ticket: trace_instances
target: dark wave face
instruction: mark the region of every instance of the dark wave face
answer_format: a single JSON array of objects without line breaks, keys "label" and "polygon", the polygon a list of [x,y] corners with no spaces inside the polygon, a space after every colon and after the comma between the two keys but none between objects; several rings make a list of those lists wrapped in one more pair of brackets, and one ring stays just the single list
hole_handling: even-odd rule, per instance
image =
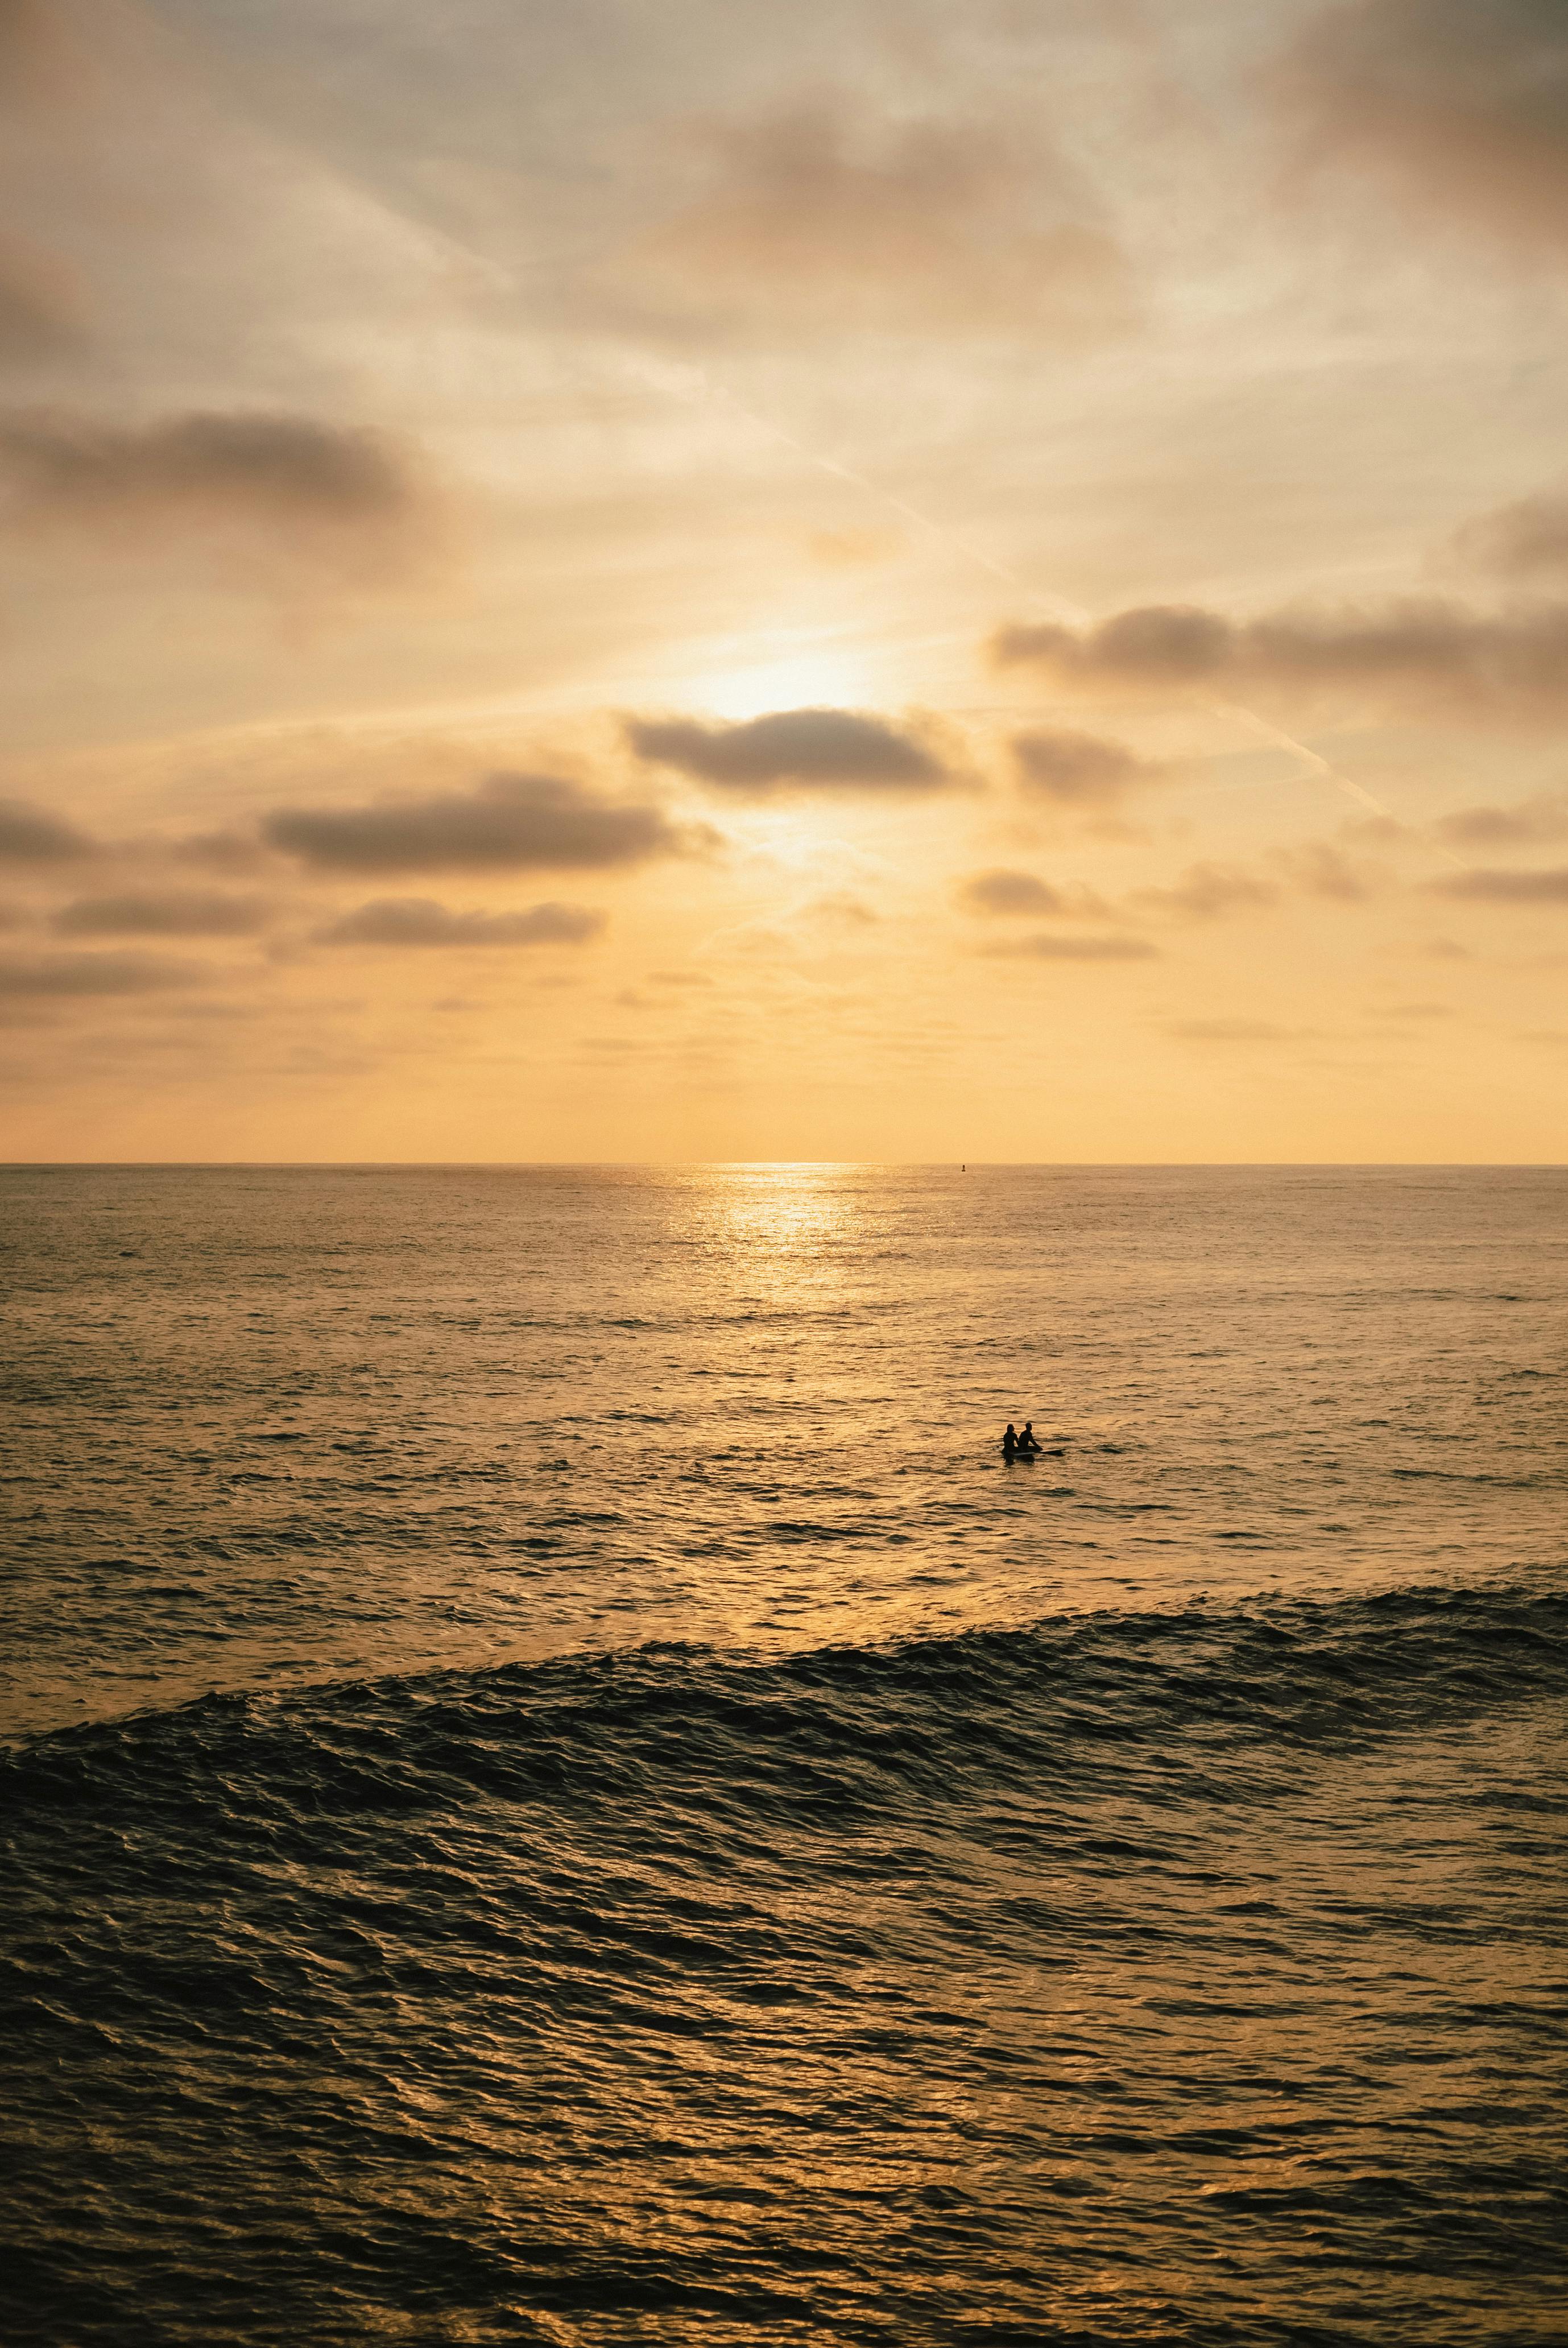
[{"label": "dark wave face", "polygon": [[677,1646],[204,1701],[49,1735],[4,1764],[9,2134],[15,2147],[9,2341],[54,2343],[1491,2343],[1548,2339],[1562,2229],[1564,1599],[1542,1588],[1429,1588],[1358,1598],[1081,1616],[888,1645],[749,1656]]}]

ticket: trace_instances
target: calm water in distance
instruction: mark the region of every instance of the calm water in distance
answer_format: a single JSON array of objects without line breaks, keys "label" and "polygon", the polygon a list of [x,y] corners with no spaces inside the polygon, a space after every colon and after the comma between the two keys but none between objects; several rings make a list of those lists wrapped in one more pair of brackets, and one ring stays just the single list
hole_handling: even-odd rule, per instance
[{"label": "calm water in distance", "polygon": [[[640,1169],[0,1169],[6,1634],[0,1662],[8,2098],[26,2174],[5,2339],[46,2343],[1501,2343],[1556,2338],[1562,2209],[1564,1477],[1568,1443],[1568,1175],[1561,1170],[938,1169],[813,1166]],[[1005,1465],[1001,1427],[1031,1417],[1045,1453]]]}]

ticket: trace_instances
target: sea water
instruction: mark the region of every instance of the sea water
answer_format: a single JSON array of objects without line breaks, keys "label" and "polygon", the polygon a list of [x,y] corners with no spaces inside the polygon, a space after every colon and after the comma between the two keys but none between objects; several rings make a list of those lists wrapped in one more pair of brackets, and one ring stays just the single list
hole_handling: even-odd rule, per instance
[{"label": "sea water", "polygon": [[[1568,1186],[1563,1170],[928,1169],[795,1166],[653,1169],[14,1169],[0,1174],[6,1583],[0,1866],[14,2253],[0,2277],[5,2341],[49,2343],[1475,2343],[1561,2337]],[[1002,1426],[1029,1418],[1042,1455],[1006,1463]]]}]

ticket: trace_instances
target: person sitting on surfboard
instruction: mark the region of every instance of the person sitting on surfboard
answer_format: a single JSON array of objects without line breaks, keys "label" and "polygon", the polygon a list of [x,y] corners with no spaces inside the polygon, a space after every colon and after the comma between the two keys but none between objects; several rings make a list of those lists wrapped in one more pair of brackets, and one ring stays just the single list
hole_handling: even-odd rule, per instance
[{"label": "person sitting on surfboard", "polygon": [[1013,1424],[1008,1422],[1003,1439],[1002,1449],[1005,1459],[1012,1459],[1018,1447],[1018,1441]]},{"label": "person sitting on surfboard", "polygon": [[1022,1454],[1037,1454],[1041,1447],[1033,1434],[1032,1422],[1026,1421],[1021,1435],[1016,1438],[1016,1449]]}]

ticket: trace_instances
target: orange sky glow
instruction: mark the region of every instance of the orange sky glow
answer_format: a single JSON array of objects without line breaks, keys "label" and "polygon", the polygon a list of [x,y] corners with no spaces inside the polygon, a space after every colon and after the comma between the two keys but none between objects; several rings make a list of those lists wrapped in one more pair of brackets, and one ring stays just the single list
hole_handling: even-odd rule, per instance
[{"label": "orange sky glow", "polygon": [[1568,19],[1554,0],[480,0],[449,15],[400,0],[11,0],[0,8],[0,1156],[29,1159],[1560,1160],[1568,1127]]}]

